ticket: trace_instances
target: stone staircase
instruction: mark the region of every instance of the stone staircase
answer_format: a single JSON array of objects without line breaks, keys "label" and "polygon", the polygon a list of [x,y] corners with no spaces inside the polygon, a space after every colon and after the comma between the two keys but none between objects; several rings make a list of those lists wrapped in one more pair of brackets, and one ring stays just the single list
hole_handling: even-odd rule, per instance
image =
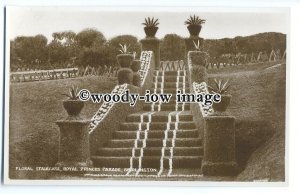
[{"label": "stone staircase", "polygon": [[[176,103],[175,96],[178,88],[184,92],[189,92],[188,84],[188,80],[186,75],[186,71],[157,71],[154,77],[151,92],[162,93],[173,93],[170,103],[161,104],[157,103],[153,104],[144,104],[143,111],[134,114],[128,115],[125,122],[121,124],[119,130],[115,131],[114,136],[104,148],[99,149],[96,155],[92,157],[93,162],[95,167],[122,168],[129,168],[128,175],[142,173],[141,169],[146,168],[152,168],[157,170],[152,173],[154,175],[171,174],[173,169],[200,169],[202,160],[203,153],[202,140],[199,136],[199,132],[193,120],[193,116],[189,109],[192,104]],[[132,170],[137,168],[137,171]],[[146,174],[150,174],[148,171]]]}]

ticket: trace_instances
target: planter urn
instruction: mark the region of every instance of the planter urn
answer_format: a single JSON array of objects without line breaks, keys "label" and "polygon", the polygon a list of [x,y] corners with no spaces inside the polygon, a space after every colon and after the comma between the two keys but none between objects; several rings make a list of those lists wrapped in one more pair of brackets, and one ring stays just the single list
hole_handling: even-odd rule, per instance
[{"label": "planter urn", "polygon": [[226,94],[222,94],[221,97],[221,101],[218,103],[213,103],[212,107],[215,112],[224,113],[227,109],[231,101],[231,97],[233,96]]},{"label": "planter urn", "polygon": [[132,54],[121,54],[117,55],[117,60],[119,65],[123,68],[123,67],[128,68],[130,68],[134,59]]},{"label": "planter urn", "polygon": [[81,111],[84,106],[84,102],[79,100],[67,100],[63,101],[63,106],[67,112],[69,117],[78,117]]},{"label": "planter urn", "polygon": [[198,24],[191,24],[187,26],[187,28],[189,32],[191,37],[199,37],[200,32],[202,28],[202,26]]},{"label": "planter urn", "polygon": [[147,38],[154,37],[155,37],[156,33],[158,29],[158,27],[144,27],[144,30]]}]

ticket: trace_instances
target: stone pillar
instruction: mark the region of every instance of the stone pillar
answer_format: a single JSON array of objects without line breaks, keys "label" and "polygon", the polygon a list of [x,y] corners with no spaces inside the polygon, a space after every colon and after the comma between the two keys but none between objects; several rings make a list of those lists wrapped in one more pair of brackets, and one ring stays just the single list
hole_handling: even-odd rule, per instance
[{"label": "stone pillar", "polygon": [[65,105],[67,101],[65,101],[64,108],[68,107],[67,111],[69,115],[65,120],[60,120],[55,123],[59,126],[60,131],[59,140],[59,154],[58,161],[55,166],[64,167],[87,167],[92,165],[90,158],[89,132],[88,127],[90,121],[81,119],[78,115],[82,107],[79,107],[79,103],[84,103],[80,101],[74,101],[74,104],[68,105],[70,106]]},{"label": "stone pillar", "polygon": [[192,67],[190,71],[191,71],[190,80],[191,78],[192,82],[197,82],[199,83],[204,82],[208,83],[208,77],[206,67],[207,62],[207,58],[208,54],[206,52],[200,51],[189,51],[188,54],[188,56],[191,62]]},{"label": "stone pillar", "polygon": [[205,117],[204,142],[204,156],[202,164],[202,172],[204,175],[215,176],[229,176],[236,175],[237,171],[237,165],[235,155],[235,119],[234,117],[223,115],[225,116],[211,116]]},{"label": "stone pillar", "polygon": [[160,40],[154,37],[148,37],[150,38],[145,38],[141,40],[140,41],[142,45],[142,51],[153,51],[155,59],[155,69],[158,70],[159,70],[160,66]]}]

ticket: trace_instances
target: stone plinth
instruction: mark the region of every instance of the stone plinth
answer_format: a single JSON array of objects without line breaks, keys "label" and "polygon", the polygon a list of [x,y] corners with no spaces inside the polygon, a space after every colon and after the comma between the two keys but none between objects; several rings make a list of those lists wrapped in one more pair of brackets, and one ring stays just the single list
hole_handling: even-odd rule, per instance
[{"label": "stone plinth", "polygon": [[142,45],[142,51],[153,51],[155,59],[155,68],[157,71],[160,67],[160,40],[154,37],[148,37],[150,38],[145,38],[141,40],[140,41]]},{"label": "stone plinth", "polygon": [[237,174],[237,165],[235,155],[235,118],[230,116],[210,116],[205,118],[204,141],[204,156],[202,164],[202,174],[210,176],[229,176]]},{"label": "stone plinth", "polygon": [[60,129],[59,146],[59,159],[56,166],[65,167],[87,167],[92,165],[90,158],[89,135],[88,129],[88,125],[90,121],[80,120],[69,120],[61,120],[56,122]]},{"label": "stone plinth", "polygon": [[185,38],[185,55],[186,53],[186,56],[189,51],[193,51],[195,50],[195,46],[193,42],[195,42],[197,44],[199,40],[201,48],[203,45],[204,39],[199,37],[192,36],[188,38]]}]

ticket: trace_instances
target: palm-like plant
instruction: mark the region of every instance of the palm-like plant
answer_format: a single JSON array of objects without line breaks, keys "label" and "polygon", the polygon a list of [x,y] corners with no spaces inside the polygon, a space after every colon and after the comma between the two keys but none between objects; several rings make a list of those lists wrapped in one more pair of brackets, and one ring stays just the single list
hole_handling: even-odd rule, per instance
[{"label": "palm-like plant", "polygon": [[221,94],[221,95],[227,93],[228,90],[231,85],[228,83],[229,81],[228,79],[224,84],[222,80],[220,80],[214,79],[214,80],[216,87],[217,88],[214,88],[210,86],[207,87],[213,92]]},{"label": "palm-like plant", "polygon": [[147,27],[157,27],[159,24],[158,19],[154,19],[154,17],[150,18],[151,17],[147,17],[146,19],[145,17],[145,22],[143,23],[141,23]]},{"label": "palm-like plant", "polygon": [[194,16],[190,16],[190,18],[185,21],[185,24],[188,25],[201,25],[205,23],[207,21],[205,20],[200,18],[199,16],[193,15]]},{"label": "palm-like plant", "polygon": [[130,45],[123,44],[125,45],[119,44],[121,48],[121,49],[118,50],[123,54],[129,54],[129,50],[128,50],[130,46]]},{"label": "palm-like plant", "polygon": [[136,52],[134,51],[132,55],[133,55],[133,59],[135,60],[136,56]]},{"label": "palm-like plant", "polygon": [[79,94],[77,85],[76,88],[73,84],[71,88],[69,88],[69,93],[65,94],[63,94],[61,95],[67,96],[69,100],[75,100],[79,99]]}]

